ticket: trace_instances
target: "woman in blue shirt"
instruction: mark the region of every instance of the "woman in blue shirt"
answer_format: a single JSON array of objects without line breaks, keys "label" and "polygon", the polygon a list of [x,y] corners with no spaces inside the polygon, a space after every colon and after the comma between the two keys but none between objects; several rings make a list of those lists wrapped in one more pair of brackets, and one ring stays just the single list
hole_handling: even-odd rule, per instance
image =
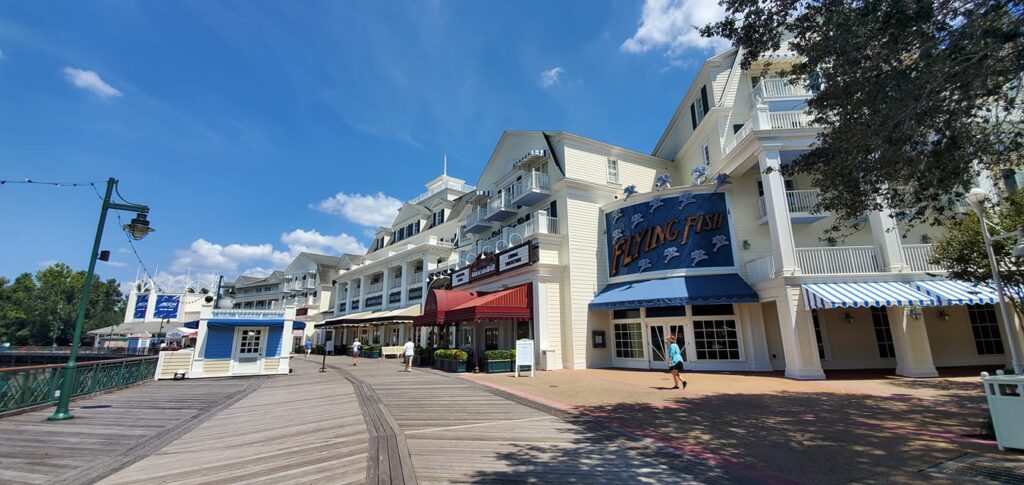
[{"label": "woman in blue shirt", "polygon": [[679,389],[681,384],[682,388],[685,389],[688,383],[679,375],[683,370],[683,360],[680,348],[677,344],[675,336],[670,336],[666,339],[669,344],[668,356],[670,368],[670,373],[672,374],[674,385],[673,389]]}]

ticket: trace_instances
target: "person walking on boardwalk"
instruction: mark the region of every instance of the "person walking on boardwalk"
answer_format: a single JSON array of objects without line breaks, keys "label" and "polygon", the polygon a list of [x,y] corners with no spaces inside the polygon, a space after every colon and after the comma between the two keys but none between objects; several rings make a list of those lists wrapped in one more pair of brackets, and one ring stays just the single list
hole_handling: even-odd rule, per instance
[{"label": "person walking on boardwalk", "polygon": [[415,351],[415,346],[412,337],[409,337],[407,341],[404,345],[405,372],[411,372],[413,358]]},{"label": "person walking on boardwalk", "polygon": [[680,383],[684,390],[688,384],[680,375],[683,370],[683,360],[680,348],[676,342],[675,336],[670,336],[666,339],[669,344],[668,356],[670,368],[670,373],[672,374],[674,386],[672,389],[680,389]]},{"label": "person walking on boardwalk", "polygon": [[357,337],[352,344],[352,348],[353,366],[357,366],[358,365],[361,343]]},{"label": "person walking on boardwalk", "polygon": [[312,343],[311,339],[306,339],[305,344],[305,355],[308,356],[311,354],[312,347]]}]

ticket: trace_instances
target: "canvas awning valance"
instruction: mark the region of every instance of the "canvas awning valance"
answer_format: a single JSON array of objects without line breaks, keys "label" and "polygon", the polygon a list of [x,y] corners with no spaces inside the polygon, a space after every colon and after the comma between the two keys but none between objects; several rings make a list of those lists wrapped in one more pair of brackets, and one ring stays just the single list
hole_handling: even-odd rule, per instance
[{"label": "canvas awning valance", "polygon": [[976,285],[967,282],[952,280],[929,280],[910,282],[911,287],[931,297],[940,305],[962,305],[985,304],[997,304],[997,295],[995,291],[988,287]]},{"label": "canvas awning valance", "polygon": [[933,298],[912,288],[908,284],[897,282],[861,282],[859,283],[825,283],[803,284],[805,307],[809,310],[818,309],[902,306],[932,306],[936,304]]},{"label": "canvas awning valance", "polygon": [[589,304],[589,310],[613,310],[644,307],[657,307],[702,304],[718,304],[758,302],[758,295],[738,274],[687,276],[646,280],[613,284],[605,287]]}]

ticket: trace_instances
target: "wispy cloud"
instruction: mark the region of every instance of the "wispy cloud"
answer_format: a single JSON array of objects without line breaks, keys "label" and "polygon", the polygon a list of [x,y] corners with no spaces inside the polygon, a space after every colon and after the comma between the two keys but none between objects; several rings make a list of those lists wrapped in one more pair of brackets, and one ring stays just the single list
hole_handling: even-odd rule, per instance
[{"label": "wispy cloud", "polygon": [[367,249],[353,236],[343,233],[334,236],[321,234],[315,230],[308,230],[296,229],[289,233],[282,234],[281,241],[288,246],[290,253],[295,254],[304,251],[309,252],[335,254],[364,254]]},{"label": "wispy cloud", "polygon": [[664,55],[675,63],[693,50],[702,51],[713,51],[728,47],[729,43],[725,39],[701,37],[695,26],[701,26],[722,19],[725,14],[724,8],[720,6],[718,0],[645,0],[638,29],[632,36],[624,41],[620,47],[622,51],[635,54],[645,53],[652,50],[664,50]]},{"label": "wispy cloud", "polygon": [[566,71],[560,66],[555,67],[544,71],[540,73],[539,85],[543,88],[547,88],[559,82],[561,77]]},{"label": "wispy cloud", "polygon": [[248,267],[242,273],[247,274],[254,271],[268,274],[271,269],[267,269],[264,265],[283,270],[301,251],[335,255],[348,253],[363,254],[368,249],[353,236],[343,233],[336,235],[324,235],[315,230],[296,229],[280,235],[280,241],[286,246],[286,250],[276,249],[272,243],[252,244],[242,244],[238,243],[222,244],[215,243],[202,238],[195,240],[188,248],[175,251],[175,258],[171,266],[171,271],[180,272],[190,270],[202,272],[215,272],[230,277],[239,274],[242,267]]},{"label": "wispy cloud", "polygon": [[380,226],[390,226],[403,204],[400,200],[380,192],[368,195],[360,194],[349,194],[340,192],[333,196],[310,206],[315,209],[326,213],[340,216],[352,222],[365,226],[375,227]]},{"label": "wispy cloud", "polygon": [[77,87],[91,92],[96,95],[105,98],[122,96],[122,92],[106,83],[95,71],[84,70],[68,66],[63,69],[63,72],[68,81]]},{"label": "wispy cloud", "polygon": [[122,268],[127,266],[127,263],[119,261],[105,261],[104,264],[109,266],[118,268]]}]

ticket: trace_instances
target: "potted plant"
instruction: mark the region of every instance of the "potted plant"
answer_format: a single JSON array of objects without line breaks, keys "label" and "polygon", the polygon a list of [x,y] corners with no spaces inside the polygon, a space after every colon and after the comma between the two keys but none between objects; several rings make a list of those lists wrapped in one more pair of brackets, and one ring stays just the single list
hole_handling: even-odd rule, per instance
[{"label": "potted plant", "polygon": [[381,347],[378,345],[369,344],[361,348],[361,356],[367,358],[380,358],[380,353]]},{"label": "potted plant", "polygon": [[439,349],[434,352],[434,364],[436,368],[449,372],[466,372],[467,366],[468,354],[462,350],[454,349]]},{"label": "potted plant", "polygon": [[514,355],[515,350],[491,350],[484,352],[484,369],[486,373],[512,372],[515,358]]},{"label": "potted plant", "polygon": [[414,366],[421,367],[431,366],[433,363],[433,355],[434,353],[433,349],[425,348],[417,345],[414,349],[414,353],[413,362]]}]

